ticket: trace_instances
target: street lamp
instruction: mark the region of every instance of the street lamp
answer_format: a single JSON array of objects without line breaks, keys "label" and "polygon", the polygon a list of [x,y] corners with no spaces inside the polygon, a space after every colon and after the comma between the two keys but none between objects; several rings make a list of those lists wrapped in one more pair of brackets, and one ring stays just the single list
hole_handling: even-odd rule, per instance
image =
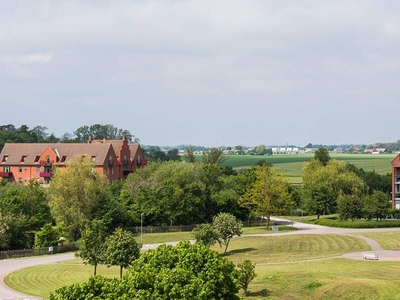
[{"label": "street lamp", "polygon": [[144,213],[141,213],[141,244],[143,244],[143,217]]}]

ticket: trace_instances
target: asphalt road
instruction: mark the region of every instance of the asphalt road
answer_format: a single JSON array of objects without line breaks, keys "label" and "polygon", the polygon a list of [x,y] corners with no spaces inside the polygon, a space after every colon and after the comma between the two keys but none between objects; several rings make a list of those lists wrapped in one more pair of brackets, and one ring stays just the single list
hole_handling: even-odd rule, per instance
[{"label": "asphalt road", "polygon": [[[289,221],[284,219],[272,218],[279,223],[297,228],[298,230],[286,232],[260,235],[260,236],[281,235],[304,234],[331,234],[354,235],[359,238],[364,239],[372,249],[367,253],[376,253],[379,257],[379,261],[400,261],[400,251],[395,251],[383,250],[375,240],[355,234],[366,232],[382,232],[395,231],[400,232],[400,228],[363,229],[357,229],[335,228]],[[67,254],[62,254],[39,257],[4,260],[0,260],[0,300],[9,300],[14,299],[23,300],[39,300],[40,298],[22,294],[7,287],[4,282],[4,277],[8,274],[21,269],[37,265],[55,263],[60,261],[67,260],[74,258],[74,253],[69,253]],[[353,259],[362,260],[362,252],[354,252],[342,255],[342,257]],[[142,246],[142,251],[158,247],[161,244],[148,244]],[[176,242],[167,243],[175,246]]]}]

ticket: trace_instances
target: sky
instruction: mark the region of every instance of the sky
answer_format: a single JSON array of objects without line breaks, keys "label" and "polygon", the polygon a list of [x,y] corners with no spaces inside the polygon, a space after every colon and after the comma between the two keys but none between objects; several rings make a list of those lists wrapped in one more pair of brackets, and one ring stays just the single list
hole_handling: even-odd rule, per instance
[{"label": "sky", "polygon": [[349,144],[397,141],[400,137],[400,2],[387,0],[319,1],[270,0],[128,1],[31,1],[7,0],[0,3],[0,125],[47,126],[49,132],[58,136],[84,125],[107,124],[130,131],[146,145],[175,145],[186,144],[208,146],[264,145]]}]

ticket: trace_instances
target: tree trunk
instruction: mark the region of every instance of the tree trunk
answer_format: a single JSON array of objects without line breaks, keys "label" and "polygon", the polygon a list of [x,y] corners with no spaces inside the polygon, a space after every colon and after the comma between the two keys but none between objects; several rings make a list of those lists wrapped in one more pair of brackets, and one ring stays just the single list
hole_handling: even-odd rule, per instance
[{"label": "tree trunk", "polygon": [[266,229],[268,230],[270,222],[270,218],[268,215],[267,220]]},{"label": "tree trunk", "polygon": [[123,268],[124,267],[120,266],[120,278],[122,278],[122,274]]},{"label": "tree trunk", "polygon": [[230,239],[229,239],[226,244],[224,253],[228,252],[227,251],[228,246],[230,241]]},{"label": "tree trunk", "polygon": [[97,264],[94,264],[94,276],[96,276],[97,272]]}]

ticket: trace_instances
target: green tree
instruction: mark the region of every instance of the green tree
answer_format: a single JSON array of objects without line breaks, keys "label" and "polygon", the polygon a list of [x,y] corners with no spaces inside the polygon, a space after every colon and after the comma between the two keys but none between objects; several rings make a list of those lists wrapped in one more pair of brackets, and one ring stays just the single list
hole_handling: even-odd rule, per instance
[{"label": "green tree", "polygon": [[135,260],[139,258],[140,254],[140,249],[141,245],[137,243],[132,233],[121,228],[117,228],[112,235],[106,238],[104,254],[103,258],[105,263],[109,265],[116,266],[120,266],[120,278],[122,278],[122,272],[123,268],[127,268],[132,265]]},{"label": "green tree", "polygon": [[243,289],[244,295],[247,295],[248,291],[248,287],[250,283],[257,275],[255,271],[255,264],[252,264],[250,260],[245,260],[237,265],[238,269],[238,284],[241,289]]},{"label": "green tree", "polygon": [[128,139],[131,143],[133,135],[129,131],[122,129],[120,129],[110,124],[95,124],[90,126],[85,125],[80,127],[73,132],[76,137],[75,140],[79,143],[86,143],[90,135],[95,140],[100,140],[104,139],[111,140],[121,140],[123,135],[126,135]]},{"label": "green tree", "polygon": [[282,213],[288,211],[293,206],[291,194],[289,192],[289,184],[287,179],[283,174],[276,172],[275,169],[268,165],[264,165],[255,167],[255,180],[240,199],[241,205],[248,208],[258,217],[265,217],[267,220],[267,229],[269,226],[271,214]]},{"label": "green tree", "polygon": [[363,193],[364,189],[364,182],[356,174],[346,169],[345,163],[334,160],[330,160],[325,166],[318,160],[312,159],[303,167],[303,188],[302,192],[304,209],[311,213],[317,214],[318,218],[322,215],[333,213],[335,213],[337,209],[337,200],[340,195],[359,195]]},{"label": "green tree", "polygon": [[103,221],[99,220],[92,220],[86,226],[82,233],[80,246],[79,247],[79,251],[75,253],[76,256],[82,258],[85,264],[89,264],[94,266],[94,277],[97,272],[97,264],[103,263],[104,259],[103,255],[105,250],[104,244],[107,236],[107,229]]},{"label": "green tree", "polygon": [[168,149],[166,156],[168,161],[181,161],[181,155],[180,157],[178,149],[170,149],[169,151]]},{"label": "green tree", "polygon": [[37,248],[53,246],[56,246],[60,237],[59,233],[55,227],[53,227],[51,223],[48,223],[43,226],[41,230],[36,232],[35,234],[35,238],[34,247]]},{"label": "green tree", "polygon": [[192,235],[195,239],[197,243],[201,243],[206,246],[209,247],[217,242],[219,237],[219,233],[215,230],[211,224],[201,224],[197,226],[192,230]]},{"label": "green tree", "polygon": [[95,171],[93,161],[90,156],[78,156],[67,163],[67,168],[56,168],[53,173],[52,181],[47,191],[51,212],[57,223],[62,222],[67,226],[70,235],[74,240],[78,239],[81,231],[90,220],[94,218],[94,214],[98,206],[103,202],[110,197],[107,189],[108,181],[104,174]]},{"label": "green tree", "polygon": [[220,149],[216,148],[212,148],[208,151],[203,151],[202,156],[202,162],[206,164],[222,164],[227,158],[223,155],[223,151]]},{"label": "green tree", "polygon": [[218,235],[218,241],[221,247],[225,245],[224,253],[226,253],[229,245],[230,240],[235,236],[240,236],[242,233],[242,222],[236,219],[234,215],[227,213],[220,213],[213,218],[213,228],[217,231]]},{"label": "green tree", "polygon": [[383,192],[375,190],[371,195],[367,195],[364,199],[364,217],[369,220],[373,218],[377,220],[385,218],[389,213],[391,207],[390,202],[389,194],[387,194]]},{"label": "green tree", "polygon": [[125,273],[122,279],[109,279],[99,276],[93,277],[84,283],[61,288],[49,296],[49,300],[88,299],[90,294],[91,299],[127,299],[150,300],[187,299],[195,300],[214,299],[227,299],[232,300],[239,299],[237,294],[238,288],[236,283],[237,273],[232,262],[219,256],[217,252],[213,251],[201,244],[192,245],[188,242],[181,242],[176,246],[161,245],[157,249],[144,252]]},{"label": "green tree", "polygon": [[183,156],[184,161],[190,163],[194,163],[196,162],[196,158],[195,156],[193,147],[188,147],[186,150],[184,155]]},{"label": "green tree", "polygon": [[325,167],[330,160],[330,156],[328,150],[326,148],[322,148],[322,147],[316,150],[314,155],[314,159],[319,161]]},{"label": "green tree", "polygon": [[338,209],[339,217],[341,220],[345,220],[350,219],[353,221],[357,219],[359,219],[363,217],[364,207],[364,200],[362,195],[340,195],[337,200],[338,202]]}]

